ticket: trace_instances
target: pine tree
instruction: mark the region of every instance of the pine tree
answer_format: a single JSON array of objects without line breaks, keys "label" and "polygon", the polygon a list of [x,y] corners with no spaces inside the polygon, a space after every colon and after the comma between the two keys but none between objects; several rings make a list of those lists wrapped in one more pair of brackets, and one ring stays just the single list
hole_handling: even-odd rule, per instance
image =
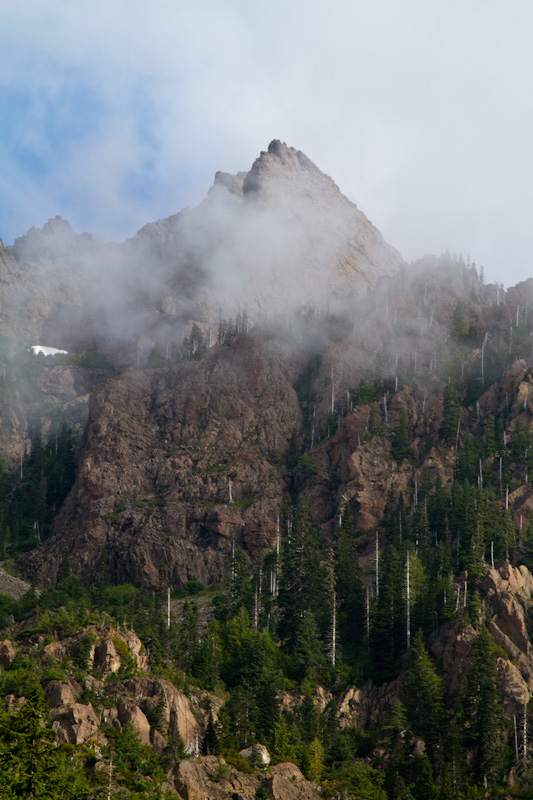
[{"label": "pine tree", "polygon": [[498,688],[496,664],[496,650],[494,641],[484,624],[480,630],[475,644],[471,667],[466,680],[465,695],[463,705],[463,716],[466,724],[464,729],[466,745],[475,748],[475,775],[479,784],[492,786],[501,778],[504,761],[504,741],[506,724]]},{"label": "pine tree", "polygon": [[82,774],[75,765],[68,763],[60,749],[55,747],[53,732],[42,723],[46,720],[47,709],[41,687],[35,682],[32,689],[28,692],[22,707],[12,712],[0,711],[0,763],[1,781],[0,796],[10,800],[12,798],[41,798],[51,800],[60,797],[66,800],[83,796],[87,787]]},{"label": "pine tree", "polygon": [[447,384],[443,392],[443,412],[441,424],[439,432],[445,439],[448,445],[452,445],[456,442],[460,410],[457,393],[451,384]]},{"label": "pine tree", "polygon": [[196,604],[185,602],[182,608],[182,619],[179,625],[178,632],[179,662],[182,669],[187,673],[191,673],[193,666],[199,647],[198,618],[198,610]]},{"label": "pine tree", "polygon": [[364,592],[361,580],[361,574],[349,508],[347,507],[344,513],[341,526],[336,529],[335,558],[336,593],[338,608],[338,629],[340,646],[344,657],[353,662],[356,656],[358,648],[362,645],[365,634],[365,607]]},{"label": "pine tree", "polygon": [[313,614],[308,610],[306,610],[297,630],[294,651],[294,659],[297,670],[298,677],[303,680],[304,676],[312,681],[316,680],[319,671],[325,664],[324,646]]},{"label": "pine tree", "polygon": [[422,633],[420,629],[413,639],[411,654],[411,662],[404,686],[404,697],[406,710],[413,732],[424,739],[428,756],[434,768],[438,767],[438,758],[441,745],[444,717],[443,690],[442,683],[433,666],[425,647]]},{"label": "pine tree", "polygon": [[220,751],[219,739],[216,726],[214,722],[212,711],[210,711],[204,737],[202,741],[201,751],[203,755],[218,755]]},{"label": "pine tree", "polygon": [[306,611],[311,611],[322,635],[326,633],[330,619],[327,598],[327,585],[325,569],[321,561],[320,543],[317,531],[313,524],[309,509],[301,499],[296,506],[290,536],[283,542],[282,567],[278,600],[280,611],[278,630],[280,637],[289,653],[293,652],[299,627]]},{"label": "pine tree", "polygon": [[399,461],[405,458],[412,459],[412,453],[409,440],[408,420],[406,408],[402,406],[399,417],[398,427],[396,431],[392,442],[391,453],[394,458]]},{"label": "pine tree", "polygon": [[375,602],[371,618],[371,647],[375,671],[381,680],[390,679],[395,674],[398,664],[397,659],[405,647],[405,619],[404,570],[397,551],[394,547],[389,546],[385,551],[381,559],[380,570],[380,588],[379,599]]}]

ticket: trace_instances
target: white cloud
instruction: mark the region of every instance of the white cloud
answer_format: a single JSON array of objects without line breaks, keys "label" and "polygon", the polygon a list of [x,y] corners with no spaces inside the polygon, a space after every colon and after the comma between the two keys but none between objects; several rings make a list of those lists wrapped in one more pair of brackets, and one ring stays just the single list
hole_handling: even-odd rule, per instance
[{"label": "white cloud", "polygon": [[[372,220],[407,258],[451,248],[485,264],[487,277],[508,282],[529,276],[529,230],[533,179],[529,137],[533,122],[531,41],[533,9],[528,0],[451,2],[378,0],[374,2],[273,0],[269,3],[157,0],[150,4],[123,0],[98,0],[90,5],[56,0],[23,0],[4,13],[8,30],[0,56],[0,85],[10,90],[2,114],[18,149],[33,155],[43,170],[37,175],[4,149],[0,165],[3,181],[5,240],[57,213],[98,236],[124,238],[149,220],[176,212],[183,204],[196,204],[206,192],[215,171],[246,169],[271,138],[278,137],[305,151]],[[76,117],[83,111],[85,95],[96,112],[91,124],[76,127]],[[15,94],[30,94],[32,103],[24,112],[11,108]]]}]

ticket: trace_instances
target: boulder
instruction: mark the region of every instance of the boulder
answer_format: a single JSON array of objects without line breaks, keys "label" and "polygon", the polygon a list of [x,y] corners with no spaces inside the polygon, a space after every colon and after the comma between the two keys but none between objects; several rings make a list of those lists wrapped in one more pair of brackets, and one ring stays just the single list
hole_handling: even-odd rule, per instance
[{"label": "boulder", "polygon": [[514,596],[506,592],[500,592],[493,596],[491,604],[494,615],[493,619],[500,629],[525,655],[529,655],[531,648],[523,608]]},{"label": "boulder", "polygon": [[518,667],[507,660],[502,658],[497,658],[497,664],[498,674],[501,682],[502,696],[504,710],[508,718],[521,715],[531,696],[531,692],[527,683],[522,676]]},{"label": "boulder", "polygon": [[298,767],[289,762],[274,765],[271,769],[271,776],[267,778],[264,784],[266,789],[275,800],[319,800],[321,796],[316,785],[306,780]]},{"label": "boulder", "polygon": [[265,767],[269,765],[271,760],[268,749],[263,745],[258,743],[240,751],[240,755],[253,766]]},{"label": "boulder", "polygon": [[224,759],[213,756],[206,756],[192,759],[183,759],[173,772],[173,779],[175,788],[184,800],[230,800],[253,800],[259,785],[259,781],[252,776],[240,773],[224,761]]},{"label": "boulder", "polygon": [[431,649],[435,658],[442,661],[442,668],[446,678],[448,689],[456,704],[460,704],[460,693],[464,678],[469,670],[477,633],[471,624],[464,627],[460,623],[456,623],[443,630],[438,639],[433,642]]},{"label": "boulder", "polygon": [[[157,678],[135,677],[109,685],[109,693],[121,696],[127,695],[131,698],[135,698],[135,702],[143,712],[145,716],[150,716],[164,691],[165,703],[162,710],[163,724],[163,733],[174,736],[178,736],[184,741],[186,746],[194,745],[197,735],[201,737],[201,727],[194,714],[188,697],[167,681]],[[195,711],[200,716],[200,707]]]},{"label": "boulder", "polygon": [[48,704],[52,709],[60,707],[67,707],[77,703],[83,690],[79,683],[71,679],[62,681],[58,680],[53,680],[48,683],[45,689],[45,697]]},{"label": "boulder", "polygon": [[151,726],[142,710],[133,702],[124,702],[117,705],[118,719],[123,727],[127,724],[130,724],[142,743],[145,745],[151,745],[150,732]]},{"label": "boulder", "polygon": [[480,586],[483,591],[490,596],[503,592],[515,594],[519,594],[525,598],[530,599],[533,594],[533,577],[527,568],[523,565],[516,567],[508,563],[499,562],[495,569],[489,569],[480,582]]},{"label": "boulder", "polygon": [[139,638],[133,631],[126,630],[124,631],[120,631],[117,635],[120,639],[124,641],[135,661],[137,669],[141,671],[147,671],[149,668],[149,661],[145,650]]},{"label": "boulder", "polygon": [[16,654],[16,650],[11,641],[9,640],[5,640],[0,643],[0,667],[6,668],[10,666]]},{"label": "boulder", "polygon": [[346,691],[344,695],[339,701],[338,712],[339,723],[341,727],[350,727],[354,725],[376,729],[386,716],[399,695],[401,682],[397,679],[393,682],[376,685],[370,680],[360,687],[351,686]]},{"label": "boulder", "polygon": [[121,659],[112,640],[108,639],[95,646],[94,655],[94,667],[102,672],[103,675],[107,675],[111,673],[115,673],[120,669],[121,663]]},{"label": "boulder", "polygon": [[75,703],[67,708],[61,707],[54,709],[52,727],[55,732],[55,736],[57,744],[69,743],[77,746],[89,741],[105,741],[105,738],[99,732],[100,721],[92,706]]},{"label": "boulder", "polygon": [[150,731],[150,742],[153,748],[156,753],[161,754],[165,750],[168,745],[168,740],[157,730],[153,728]]}]

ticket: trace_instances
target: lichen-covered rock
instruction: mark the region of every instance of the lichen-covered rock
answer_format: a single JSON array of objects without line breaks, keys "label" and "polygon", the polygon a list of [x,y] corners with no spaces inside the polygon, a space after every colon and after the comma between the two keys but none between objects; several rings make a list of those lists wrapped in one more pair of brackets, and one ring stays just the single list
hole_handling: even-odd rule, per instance
[{"label": "lichen-covered rock", "polygon": [[122,663],[122,658],[118,652],[115,643],[112,639],[106,639],[95,646],[94,654],[94,667],[101,672],[104,676],[118,672]]}]

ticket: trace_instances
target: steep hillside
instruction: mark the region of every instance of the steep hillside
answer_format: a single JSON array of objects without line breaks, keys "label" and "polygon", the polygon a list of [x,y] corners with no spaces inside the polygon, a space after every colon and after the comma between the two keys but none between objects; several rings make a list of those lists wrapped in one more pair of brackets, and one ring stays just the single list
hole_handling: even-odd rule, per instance
[{"label": "steep hillside", "polygon": [[[533,569],[533,283],[486,286],[475,265],[448,254],[406,266],[359,210],[300,152],[274,140],[246,174],[216,176],[215,185],[200,207],[148,225],[124,245],[106,245],[78,235],[58,219],[1,252],[5,310],[0,369],[0,547],[6,562],[39,588],[16,600],[0,594],[0,683],[5,701],[0,713],[0,759],[10,753],[21,726],[32,723],[35,741],[55,739],[46,751],[59,777],[70,773],[80,782],[55,793],[68,796],[231,798],[366,798],[370,800],[438,800],[530,795]],[[24,347],[41,336],[74,352],[45,359]]]},{"label": "steep hillside", "polygon": [[245,335],[230,344],[214,348],[200,361],[191,361],[171,369],[126,372],[101,387],[91,398],[89,422],[78,458],[76,484],[55,522],[55,532],[45,546],[27,555],[24,569],[40,582],[54,582],[63,556],[68,552],[72,571],[90,581],[101,571],[113,583],[129,581],[155,589],[163,574],[176,587],[193,578],[208,584],[225,579],[231,550],[240,546],[258,558],[275,546],[279,510],[284,501],[285,469],[292,434],[301,428],[301,413],[290,377],[296,372],[296,360],[285,348]]}]

